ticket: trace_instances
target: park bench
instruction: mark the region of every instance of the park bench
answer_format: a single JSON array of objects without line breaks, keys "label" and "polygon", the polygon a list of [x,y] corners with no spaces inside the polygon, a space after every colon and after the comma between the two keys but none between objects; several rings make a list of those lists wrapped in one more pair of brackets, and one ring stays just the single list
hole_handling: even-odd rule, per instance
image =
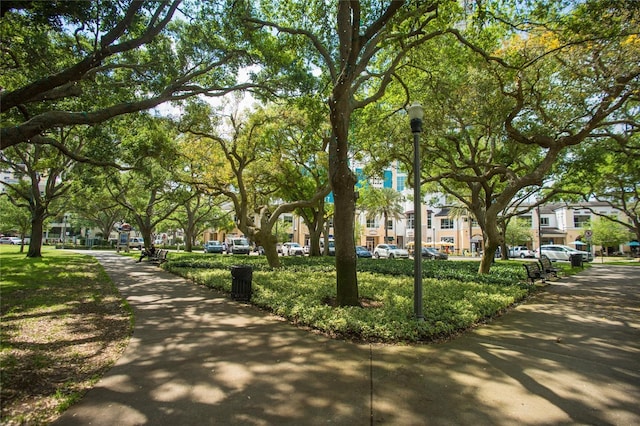
[{"label": "park bench", "polygon": [[149,257],[149,261],[158,265],[163,263],[167,261],[167,258],[168,250],[160,249],[162,250],[156,250],[155,254]]},{"label": "park bench", "polygon": [[523,264],[527,274],[527,278],[533,285],[536,279],[540,279],[544,284],[545,280],[545,275],[541,269],[539,264],[536,262],[527,262]]},{"label": "park bench", "polygon": [[544,255],[541,255],[539,261],[541,269],[545,276],[550,276],[550,275],[557,278],[558,276],[559,269],[555,268],[552,263],[548,256]]}]

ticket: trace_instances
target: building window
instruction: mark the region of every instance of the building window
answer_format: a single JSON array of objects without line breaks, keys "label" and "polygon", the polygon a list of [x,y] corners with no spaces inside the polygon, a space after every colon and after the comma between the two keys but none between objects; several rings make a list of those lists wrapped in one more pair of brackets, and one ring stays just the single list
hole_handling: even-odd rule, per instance
[{"label": "building window", "polygon": [[470,218],[471,218],[471,226],[473,227],[477,227],[479,226],[477,221],[475,218],[467,216],[469,217],[463,217],[463,222],[468,223]]},{"label": "building window", "polygon": [[387,229],[389,230],[393,230],[394,227],[393,220],[388,220],[387,223]]},{"label": "building window", "polygon": [[407,177],[401,175],[397,177],[397,186],[396,190],[400,192],[405,190],[406,186],[406,181]]},{"label": "building window", "polygon": [[440,228],[443,229],[454,229],[454,221],[448,218],[444,218],[440,220]]},{"label": "building window", "polygon": [[370,178],[369,182],[372,187],[377,188],[379,189],[384,187],[384,181],[382,178],[376,177],[372,177],[374,178]]},{"label": "building window", "polygon": [[408,213],[407,216],[407,225],[406,223],[407,229],[414,229],[414,223],[415,217],[414,213]]},{"label": "building window", "polygon": [[379,227],[379,225],[376,219],[367,219],[366,223],[366,227],[368,228],[372,228],[374,229]]},{"label": "building window", "polygon": [[590,222],[590,216],[588,215],[574,215],[574,227],[577,228],[582,228],[587,227]]},{"label": "building window", "polygon": [[549,218],[547,217],[541,217],[540,220],[540,225],[543,226],[549,226]]},{"label": "building window", "polygon": [[427,228],[430,229],[432,228],[432,216],[431,214],[427,214]]},{"label": "building window", "polygon": [[532,227],[533,222],[532,220],[532,216],[518,216],[518,219],[524,223],[527,227]]}]

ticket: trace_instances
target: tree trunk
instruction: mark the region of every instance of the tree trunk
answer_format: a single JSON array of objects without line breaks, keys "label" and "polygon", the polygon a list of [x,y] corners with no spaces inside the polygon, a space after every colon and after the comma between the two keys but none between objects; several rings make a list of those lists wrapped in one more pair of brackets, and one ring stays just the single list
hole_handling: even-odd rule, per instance
[{"label": "tree trunk", "polygon": [[268,263],[271,268],[277,268],[281,267],[280,258],[277,251],[276,242],[275,236],[272,243],[266,244],[263,246]]},{"label": "tree trunk", "polygon": [[355,244],[353,236],[355,211],[354,182],[351,186],[345,185],[342,187],[335,187],[334,193],[335,201],[334,228],[335,234],[334,236],[335,246],[337,282],[337,302],[339,306],[359,306],[358,287],[357,281],[356,264]]},{"label": "tree trunk", "polygon": [[500,254],[501,260],[508,260],[509,258],[508,247],[506,241],[506,229],[508,225],[508,222],[503,221],[502,220],[500,224],[500,228],[501,236],[502,236],[501,241],[499,245],[501,251]]},{"label": "tree trunk", "polygon": [[[263,247],[268,263],[271,268],[278,268],[281,266],[280,259],[277,252],[277,236],[273,234],[273,229],[277,221],[277,216],[268,217],[262,212],[260,223],[260,227],[247,227],[245,222],[240,228],[241,231],[258,245]],[[246,215],[246,211],[242,213]]]},{"label": "tree trunk", "polygon": [[43,226],[46,214],[43,208],[36,207],[35,211],[32,212],[31,227],[31,236],[27,257],[32,258],[37,258],[42,257],[41,251],[43,234],[44,226]]},{"label": "tree trunk", "polygon": [[[388,216],[386,213],[383,215],[383,219],[384,223],[383,223],[385,239],[384,238],[384,243],[387,244],[389,243],[388,232],[388,225],[387,227],[388,221]],[[415,241],[414,249],[416,250],[420,250],[421,247],[421,242]],[[416,247],[420,247],[420,248],[416,249]],[[397,242],[398,241],[394,242],[397,243]]]},{"label": "tree trunk", "polygon": [[309,256],[319,256],[322,254],[320,248],[320,241],[324,224],[324,202],[322,202],[319,207],[311,210],[311,215],[308,210],[306,215],[304,213],[303,218],[309,231]]},{"label": "tree trunk", "polygon": [[322,227],[321,225],[316,229],[309,229],[310,234],[309,249],[309,256],[317,257],[321,255],[320,244],[321,237],[322,233]]},{"label": "tree trunk", "polygon": [[342,306],[359,306],[358,285],[357,281],[354,233],[355,217],[355,191],[356,177],[349,167],[348,144],[348,127],[350,120],[351,110],[348,97],[349,91],[345,90],[341,91],[338,84],[334,90],[334,95],[342,96],[333,98],[329,103],[333,130],[332,140],[330,144],[329,167],[331,183],[334,195],[334,237],[336,253],[336,270],[337,278],[336,287],[337,305]]},{"label": "tree trunk", "polygon": [[268,263],[271,268],[279,268],[281,265],[279,256],[277,252],[277,237],[272,234],[272,227],[263,225],[263,227],[256,232],[255,239],[261,243],[265,252]]},{"label": "tree trunk", "polygon": [[189,225],[185,230],[185,252],[192,252],[193,250],[193,243],[195,238],[194,233],[195,233],[192,225],[190,219],[189,221]]},{"label": "tree trunk", "polygon": [[144,248],[148,250],[150,247],[152,242],[151,237],[152,226],[150,220],[148,216],[144,217],[137,214],[135,218],[139,228],[139,232],[141,233],[144,241]]},{"label": "tree trunk", "polygon": [[488,243],[485,245],[478,272],[480,274],[488,274],[493,263],[495,259],[494,258],[496,250],[498,245],[494,243],[491,245]]},{"label": "tree trunk", "polygon": [[489,274],[492,265],[495,261],[495,253],[501,242],[500,234],[497,227],[495,218],[491,218],[485,221],[485,228],[483,228],[483,233],[484,237],[483,242],[483,252],[478,272],[480,274]]}]

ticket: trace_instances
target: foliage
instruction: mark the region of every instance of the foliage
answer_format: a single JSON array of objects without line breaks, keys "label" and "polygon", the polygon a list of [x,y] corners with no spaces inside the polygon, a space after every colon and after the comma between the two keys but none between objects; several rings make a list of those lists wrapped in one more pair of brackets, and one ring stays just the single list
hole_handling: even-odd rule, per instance
[{"label": "foliage", "polygon": [[402,341],[406,342],[429,341],[450,337],[463,330],[497,315],[532,292],[532,288],[526,285],[526,277],[520,262],[499,262],[489,275],[477,274],[477,262],[471,261],[444,262],[440,261],[423,261],[424,304],[426,315],[426,323],[417,323],[413,317],[413,262],[409,260],[384,261],[369,259],[359,259],[357,264],[363,307],[333,307],[335,296],[335,265],[332,259],[324,257],[282,257],[282,268],[271,269],[263,257],[253,256],[190,255],[172,253],[164,267],[200,284],[231,292],[231,267],[240,264],[251,267],[253,271],[253,303],[284,317],[297,324],[312,327],[331,335],[359,340],[393,342]]},{"label": "foliage", "polygon": [[521,218],[516,217],[514,221],[513,218],[509,223],[506,230],[505,237],[505,241],[510,245],[514,246],[524,244],[528,242],[532,241],[531,228],[531,223],[527,219]]},{"label": "foliage", "polygon": [[[391,85],[377,113],[380,130],[387,130],[388,138],[381,138],[368,148],[376,160],[389,162],[387,146],[391,145],[391,156],[403,162],[406,171],[412,167],[412,153],[408,142],[406,116],[388,119],[409,92],[424,105],[423,164],[422,179],[440,192],[450,194],[468,207],[482,229],[485,243],[480,271],[487,273],[491,268],[494,254],[502,239],[500,226],[509,214],[517,214],[517,203],[547,182],[558,160],[584,142],[597,141],[626,125],[636,128],[629,116],[636,109],[640,70],[637,61],[627,61],[638,54],[637,36],[631,25],[614,26],[618,32],[587,34],[583,28],[596,26],[597,14],[586,13],[582,7],[566,8],[549,4],[549,10],[535,19],[516,20],[533,10],[528,8],[485,8],[486,4],[469,5],[478,15],[471,14],[462,31],[452,28],[446,31],[451,38],[436,38],[423,45],[406,66],[398,71],[399,85]],[[629,19],[637,24],[637,14],[630,14]],[[394,143],[389,144],[389,138],[398,138]],[[554,188],[547,196],[560,189]],[[586,2],[604,4],[609,2]]]},{"label": "foliage", "polygon": [[[248,63],[233,39],[232,31],[224,28],[234,9],[224,10],[224,1],[204,10],[200,2],[182,1],[122,1],[99,0],[90,2],[73,2],[63,7],[19,7],[19,2],[11,2],[21,11],[9,7],[3,11],[0,29],[3,35],[2,65],[2,148],[25,142],[53,144],[69,156],[79,160],[100,163],[99,159],[77,154],[56,137],[52,129],[76,125],[88,126],[103,123],[111,118],[152,108],[164,102],[177,101],[200,94],[220,96],[235,88],[249,88],[250,84],[234,84],[239,65]],[[181,4],[183,13],[203,16],[188,22],[181,20],[176,11]]]},{"label": "foliage", "polygon": [[23,238],[29,235],[31,223],[31,216],[27,208],[17,206],[11,202],[8,197],[0,195],[0,233],[7,234],[13,231]]},{"label": "foliage", "polygon": [[577,147],[571,151],[570,155],[565,156],[557,168],[556,178],[562,191],[562,199],[573,203],[589,202],[594,200],[612,207],[622,212],[623,216],[611,218],[599,208],[589,208],[588,203],[582,208],[588,208],[592,214],[614,221],[626,228],[640,240],[640,166],[640,138],[637,133],[638,121],[637,105],[629,108],[625,125],[613,127],[604,139],[595,140]]},{"label": "foliage", "polygon": [[181,118],[180,127],[196,147],[185,151],[201,186],[211,193],[223,195],[229,200],[234,212],[237,228],[252,241],[262,246],[272,266],[277,267],[280,261],[275,246],[280,237],[274,234],[274,229],[284,230],[278,226],[281,214],[302,209],[320,210],[323,198],[330,192],[326,174],[326,156],[322,151],[322,139],[315,125],[318,118],[293,107],[289,108],[275,104],[249,111],[238,111],[222,114],[209,105],[199,102],[190,102],[187,114]]},{"label": "foliage", "polygon": [[383,223],[385,234],[385,241],[388,241],[388,223],[390,219],[397,221],[403,217],[404,209],[402,203],[403,197],[401,193],[392,188],[376,188],[366,185],[359,189],[359,196],[358,201],[360,205],[368,214],[370,219],[374,219],[379,216],[383,216]]},{"label": "foliage", "polygon": [[[68,200],[67,195],[71,187],[73,172],[73,161],[56,149],[46,145],[31,145],[24,144],[10,147],[0,153],[0,164],[4,169],[9,170],[18,178],[12,182],[6,181],[2,182],[5,189],[4,195],[17,207],[27,209],[30,215],[31,227],[31,240],[28,252],[28,257],[40,257],[44,223],[47,218],[60,214]],[[69,141],[68,144],[78,151],[82,150],[85,140],[82,135],[72,131],[68,132],[61,131],[59,135],[60,139]]]},{"label": "foliage", "polygon": [[152,233],[158,223],[164,220],[194,195],[187,187],[178,180],[179,172],[183,164],[175,138],[174,128],[169,120],[140,113],[117,119],[118,125],[113,128],[122,144],[127,147],[122,156],[122,160],[131,166],[128,170],[124,171],[111,168],[105,169],[106,176],[100,187],[106,189],[112,199],[124,212],[123,216],[142,234],[146,247],[150,247]]},{"label": "foliage", "polygon": [[591,229],[593,230],[592,243],[603,247],[603,249],[609,247],[615,247],[627,243],[630,239],[630,235],[627,229],[616,221],[605,217],[601,217],[591,221]]}]

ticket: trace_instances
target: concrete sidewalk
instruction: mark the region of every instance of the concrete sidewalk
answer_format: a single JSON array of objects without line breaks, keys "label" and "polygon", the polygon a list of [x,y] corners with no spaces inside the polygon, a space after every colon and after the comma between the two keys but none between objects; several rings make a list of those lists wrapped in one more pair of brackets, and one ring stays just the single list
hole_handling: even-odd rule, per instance
[{"label": "concrete sidewalk", "polygon": [[67,410],[54,425],[283,425],[374,425],[538,425],[543,424],[640,425],[640,268],[596,265],[579,275],[552,283],[543,293],[491,323],[448,343],[412,346],[372,345],[336,341],[296,328],[248,305],[233,302],[220,293],[192,284],[146,263],[136,264],[133,259],[109,253],[94,253],[136,312],[135,332],[122,358],[80,402]]}]

